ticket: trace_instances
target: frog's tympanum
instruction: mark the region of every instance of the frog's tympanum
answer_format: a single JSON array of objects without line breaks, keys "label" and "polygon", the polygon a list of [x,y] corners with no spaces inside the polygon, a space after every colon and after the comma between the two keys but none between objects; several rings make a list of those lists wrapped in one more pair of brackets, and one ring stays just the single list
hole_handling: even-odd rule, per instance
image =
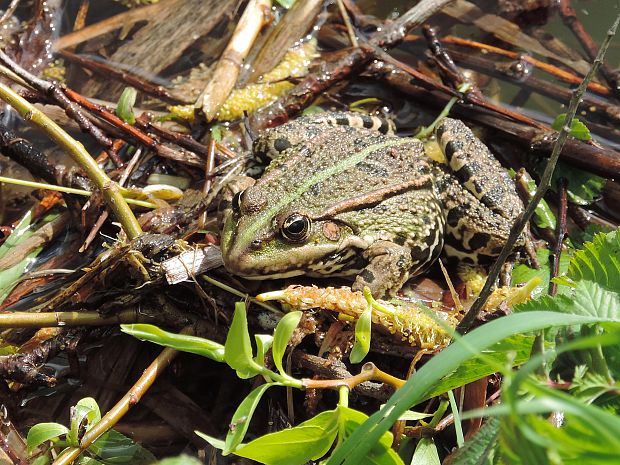
[{"label": "frog's tympanum", "polygon": [[229,184],[220,205],[221,249],[226,268],[234,274],[255,279],[286,277],[304,274],[311,276],[355,276],[354,291],[368,286],[375,297],[394,294],[410,276],[418,274],[435,261],[442,251],[448,256],[471,263],[496,257],[505,241],[512,223],[523,207],[511,179],[487,148],[460,120],[444,119],[436,128],[436,136],[448,163],[444,165],[429,159],[420,140],[394,136],[389,125],[380,119],[358,114],[327,113],[303,118],[263,132],[254,143],[254,155],[273,159],[261,178],[239,177]]}]

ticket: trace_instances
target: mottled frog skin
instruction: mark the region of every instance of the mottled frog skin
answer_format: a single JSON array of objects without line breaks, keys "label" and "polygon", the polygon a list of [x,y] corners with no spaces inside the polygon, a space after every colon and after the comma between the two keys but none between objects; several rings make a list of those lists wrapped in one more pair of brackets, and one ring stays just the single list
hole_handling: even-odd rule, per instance
[{"label": "mottled frog skin", "polygon": [[441,253],[472,263],[495,257],[504,244],[513,221],[523,208],[512,181],[496,159],[461,121],[446,118],[436,128],[436,137],[448,161],[447,165],[433,161],[425,153],[423,142],[416,139],[395,137],[387,123],[377,118],[350,113],[328,113],[302,118],[263,132],[254,142],[253,155],[272,159],[260,180],[242,176],[228,184],[220,204],[221,248],[225,266],[230,272],[247,278],[260,279],[300,275],[321,276],[355,276],[354,291],[368,286],[375,297],[393,295],[409,277],[418,274],[434,262]]}]

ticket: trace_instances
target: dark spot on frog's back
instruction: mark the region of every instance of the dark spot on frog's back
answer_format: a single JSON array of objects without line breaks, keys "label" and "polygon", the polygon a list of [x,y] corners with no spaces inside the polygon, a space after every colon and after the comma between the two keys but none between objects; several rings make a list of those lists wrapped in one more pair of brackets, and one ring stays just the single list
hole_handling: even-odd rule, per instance
[{"label": "dark spot on frog's back", "polygon": [[460,219],[464,217],[465,213],[463,208],[461,207],[456,207],[449,210],[446,221],[449,226],[454,227],[458,225]]},{"label": "dark spot on frog's back", "polygon": [[361,271],[359,275],[366,283],[371,284],[375,279],[375,278],[374,274],[370,271],[366,269],[365,269]]},{"label": "dark spot on frog's back", "polygon": [[291,144],[289,140],[285,138],[279,138],[274,141],[273,146],[276,151],[281,153],[282,152],[291,147]]},{"label": "dark spot on frog's back", "polygon": [[309,188],[307,192],[311,195],[316,197],[320,195],[321,191],[321,183],[315,183]]},{"label": "dark spot on frog's back", "polygon": [[490,235],[486,233],[475,233],[472,237],[469,242],[469,245],[471,250],[475,250],[480,249],[486,246],[490,239]]},{"label": "dark spot on frog's back", "polygon": [[367,115],[362,114],[361,117],[363,125],[363,127],[367,129],[371,129],[373,127],[374,123],[373,119]]},{"label": "dark spot on frog's back", "polygon": [[365,162],[361,162],[356,165],[359,170],[369,175],[376,177],[389,177],[389,172],[387,166],[382,166],[378,164],[370,164]]}]

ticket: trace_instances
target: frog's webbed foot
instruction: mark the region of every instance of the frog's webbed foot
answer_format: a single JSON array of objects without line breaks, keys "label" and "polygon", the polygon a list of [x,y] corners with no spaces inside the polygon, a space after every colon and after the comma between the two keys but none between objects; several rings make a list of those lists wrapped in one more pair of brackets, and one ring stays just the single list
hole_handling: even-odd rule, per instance
[{"label": "frog's webbed foot", "polygon": [[409,271],[412,266],[412,258],[410,249],[388,241],[376,241],[364,251],[364,258],[368,259],[368,264],[360,273],[357,277],[352,287],[353,291],[362,291],[364,287],[368,287],[375,298],[394,295],[409,278]]}]

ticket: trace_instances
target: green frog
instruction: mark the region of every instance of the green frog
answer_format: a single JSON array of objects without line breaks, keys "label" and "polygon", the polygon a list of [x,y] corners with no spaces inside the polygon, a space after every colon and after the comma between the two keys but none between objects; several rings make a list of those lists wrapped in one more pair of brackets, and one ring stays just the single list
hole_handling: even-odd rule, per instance
[{"label": "green frog", "polygon": [[260,179],[240,176],[226,186],[220,205],[221,249],[225,267],[233,274],[252,279],[280,278],[299,275],[320,276],[354,276],[353,290],[361,290],[367,285],[375,297],[393,296],[409,277],[419,274],[435,261],[441,253],[467,263],[483,262],[497,256],[505,242],[512,224],[523,208],[512,180],[483,143],[459,120],[445,118],[436,126],[435,135],[447,163],[434,162],[426,153],[424,144],[418,139],[397,137],[388,123],[382,119],[355,113],[331,112],[301,118],[262,132],[253,143],[253,155],[272,160]]}]

